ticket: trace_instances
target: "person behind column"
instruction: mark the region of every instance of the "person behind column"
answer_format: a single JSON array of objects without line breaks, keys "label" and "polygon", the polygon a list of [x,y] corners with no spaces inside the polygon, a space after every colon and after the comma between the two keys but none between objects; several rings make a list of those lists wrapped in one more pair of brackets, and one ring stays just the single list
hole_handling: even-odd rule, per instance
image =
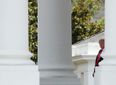
[{"label": "person behind column", "polygon": [[100,63],[103,59],[101,56],[102,53],[104,48],[104,39],[100,39],[99,41],[99,45],[101,49],[99,51],[96,57],[94,70],[93,75],[94,78],[95,71],[95,67],[98,67],[99,65],[99,61]]},{"label": "person behind column", "polygon": [[100,39],[99,41],[99,45],[102,50],[104,49],[104,39]]}]

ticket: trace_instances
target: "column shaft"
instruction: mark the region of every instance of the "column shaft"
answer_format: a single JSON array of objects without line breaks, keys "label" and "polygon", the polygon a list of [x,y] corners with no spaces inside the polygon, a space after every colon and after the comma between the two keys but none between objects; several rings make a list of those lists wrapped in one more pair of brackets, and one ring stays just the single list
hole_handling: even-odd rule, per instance
[{"label": "column shaft", "polygon": [[71,54],[71,4],[69,0],[41,0],[39,1],[40,9],[40,13],[39,17],[40,21],[39,23],[40,27],[39,34],[39,52],[40,58],[39,62],[40,66],[40,70],[43,69],[51,69],[55,70],[60,69],[72,69]]},{"label": "column shaft", "polygon": [[73,69],[71,53],[71,1],[69,0],[39,0],[39,8],[40,6],[39,13],[39,24],[40,28],[39,31],[39,61],[40,79],[40,85],[48,85],[46,84],[53,85],[58,85],[56,84],[62,85],[66,85],[66,84],[70,85],[75,85],[75,81],[77,85],[78,81],[79,80],[75,77],[77,76],[73,74]]},{"label": "column shaft", "polygon": [[115,18],[116,14],[116,10],[114,8],[116,7],[115,2],[116,4],[116,0],[109,0],[111,1],[107,0],[105,2],[105,53],[108,54],[112,55],[116,55],[116,47],[115,49],[116,45],[116,37],[115,39],[116,33],[115,34],[116,28],[116,21],[115,23],[116,19]]},{"label": "column shaft", "polygon": [[[0,59],[0,63],[3,64],[31,64],[30,57],[33,55],[29,52],[28,43],[28,0],[1,0],[0,5],[0,9],[1,13],[0,14],[0,40],[1,38],[0,43],[0,57],[3,57]],[[6,60],[3,58],[8,58],[8,62],[7,59]],[[13,59],[18,59],[16,60]]]},{"label": "column shaft", "polygon": [[39,79],[38,66],[37,66],[30,60],[31,54],[28,49],[28,0],[0,0],[0,85],[39,85]]}]

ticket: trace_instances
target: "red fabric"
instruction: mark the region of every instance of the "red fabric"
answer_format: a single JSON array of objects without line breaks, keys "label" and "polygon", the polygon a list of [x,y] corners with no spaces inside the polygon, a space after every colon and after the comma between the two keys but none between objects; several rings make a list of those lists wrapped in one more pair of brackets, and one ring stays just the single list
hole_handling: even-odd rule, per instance
[{"label": "red fabric", "polygon": [[101,49],[98,54],[96,58],[95,65],[95,66],[99,66],[99,62],[102,60],[100,60],[103,49]]},{"label": "red fabric", "polygon": [[95,65],[93,75],[94,78],[95,71],[95,67],[98,66],[99,66],[99,61],[100,63],[103,59],[101,56],[101,55],[103,51],[103,49],[101,49],[98,53],[95,61]]}]

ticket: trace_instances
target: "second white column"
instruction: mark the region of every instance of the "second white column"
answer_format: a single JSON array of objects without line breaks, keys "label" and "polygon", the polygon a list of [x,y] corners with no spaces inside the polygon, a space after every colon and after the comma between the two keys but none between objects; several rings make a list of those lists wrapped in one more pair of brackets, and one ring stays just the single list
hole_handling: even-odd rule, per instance
[{"label": "second white column", "polygon": [[55,85],[59,84],[60,85],[67,85],[65,84],[72,85],[79,85],[76,83],[79,83],[78,79],[76,77],[73,73],[73,69],[71,53],[71,1],[69,0],[39,0],[39,7],[40,5],[39,14],[39,23],[40,27],[39,32],[39,61],[40,79],[40,84],[43,85]]}]

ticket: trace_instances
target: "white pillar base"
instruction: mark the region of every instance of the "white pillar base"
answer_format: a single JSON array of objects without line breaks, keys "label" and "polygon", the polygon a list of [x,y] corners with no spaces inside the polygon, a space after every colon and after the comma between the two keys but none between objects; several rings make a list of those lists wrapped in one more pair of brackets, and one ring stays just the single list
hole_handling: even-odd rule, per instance
[{"label": "white pillar base", "polygon": [[80,85],[80,82],[75,75],[75,77],[73,76],[68,77],[70,76],[66,77],[54,77],[44,78],[40,78],[40,84],[43,85]]},{"label": "white pillar base", "polygon": [[116,60],[115,62],[116,58],[116,57],[110,56],[106,56],[102,62],[100,63],[100,67],[96,67],[95,78],[95,85],[116,85],[116,79],[115,81],[116,77]]},{"label": "white pillar base", "polygon": [[95,85],[116,85],[116,79],[115,81],[116,77],[116,66],[103,66],[105,67],[100,67],[96,69],[95,80]]},{"label": "white pillar base", "polygon": [[39,77],[38,66],[32,65],[19,66],[13,65],[15,66],[0,66],[0,85],[39,85]]},{"label": "white pillar base", "polygon": [[68,69],[63,68],[65,69],[61,68],[63,69],[59,68],[61,69],[39,69],[40,71],[40,85],[81,85],[80,82],[79,78],[73,73],[73,69],[69,68],[71,69],[68,68]]},{"label": "white pillar base", "polygon": [[25,51],[20,50],[16,51],[18,50],[0,50],[0,65],[35,65],[33,61],[31,60],[30,59],[32,55],[32,53],[28,51],[23,50]]}]

